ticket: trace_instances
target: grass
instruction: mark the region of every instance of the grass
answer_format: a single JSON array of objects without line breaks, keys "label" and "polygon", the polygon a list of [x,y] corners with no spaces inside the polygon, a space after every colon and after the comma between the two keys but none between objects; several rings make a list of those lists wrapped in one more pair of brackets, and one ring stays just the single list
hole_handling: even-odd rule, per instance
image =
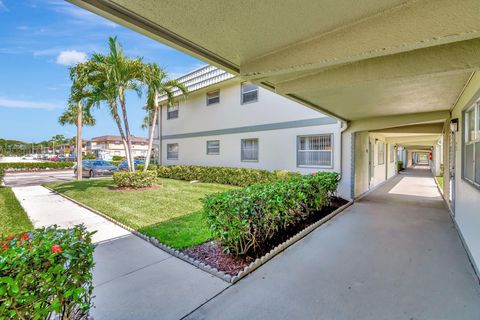
[{"label": "grass", "polygon": [[444,190],[444,180],[443,176],[436,176],[435,179],[437,183],[442,191]]},{"label": "grass", "polygon": [[11,188],[0,188],[0,235],[4,235],[17,234],[27,231],[33,230],[34,228],[28,217],[18,201],[15,196]]},{"label": "grass", "polygon": [[203,243],[210,239],[210,232],[202,216],[202,209],[201,198],[208,194],[230,190],[236,188],[231,186],[207,183],[194,183],[169,179],[160,179],[162,186],[157,189],[130,191],[116,191],[112,189],[116,186],[111,179],[90,180],[76,181],[65,183],[46,184],[55,190],[91,207],[134,229],[147,235],[155,237],[161,242],[175,248],[180,249]]}]

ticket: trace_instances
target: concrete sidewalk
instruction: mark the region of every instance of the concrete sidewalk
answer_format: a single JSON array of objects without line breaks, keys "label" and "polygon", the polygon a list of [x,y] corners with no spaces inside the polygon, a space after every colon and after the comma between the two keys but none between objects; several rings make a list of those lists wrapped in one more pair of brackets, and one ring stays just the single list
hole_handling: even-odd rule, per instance
[{"label": "concrete sidewalk", "polygon": [[428,170],[407,170],[405,175],[397,176],[350,207],[344,212],[319,228],[272,260],[189,315],[188,319],[251,319],[338,319],[441,320],[480,319],[480,286],[443,201]]},{"label": "concrete sidewalk", "polygon": [[83,222],[90,231],[97,230],[93,240],[97,245],[94,255],[95,265],[94,272],[94,301],[96,308],[91,312],[95,320],[166,319],[179,319],[227,287],[229,284],[189,264],[170,255],[104,218],[40,186],[29,187],[17,187],[12,189],[32,221],[35,227],[46,226],[54,224],[67,228]]}]

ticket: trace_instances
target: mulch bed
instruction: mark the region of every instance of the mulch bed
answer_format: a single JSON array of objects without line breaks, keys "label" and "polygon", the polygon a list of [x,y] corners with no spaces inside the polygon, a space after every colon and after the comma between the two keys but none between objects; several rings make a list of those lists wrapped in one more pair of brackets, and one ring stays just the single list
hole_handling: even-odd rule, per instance
[{"label": "mulch bed", "polygon": [[185,254],[225,273],[233,276],[236,275],[248,265],[256,259],[261,257],[275,247],[314,223],[320,220],[329,214],[349,202],[343,198],[335,197],[332,200],[331,205],[320,210],[309,216],[306,220],[302,221],[277,235],[270,241],[269,246],[262,251],[257,252],[244,256],[235,256],[231,254],[223,252],[223,251],[218,241],[211,241],[183,250]]}]

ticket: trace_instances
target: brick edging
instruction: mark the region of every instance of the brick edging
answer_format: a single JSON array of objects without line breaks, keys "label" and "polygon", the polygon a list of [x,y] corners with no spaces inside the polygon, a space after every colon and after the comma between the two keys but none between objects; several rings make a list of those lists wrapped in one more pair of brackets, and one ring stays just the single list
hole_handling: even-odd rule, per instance
[{"label": "brick edging", "polygon": [[221,271],[211,266],[193,258],[178,250],[158,241],[156,238],[147,236],[119,222],[105,214],[82,203],[64,194],[58,192],[47,186],[42,186],[54,193],[61,196],[66,199],[73,202],[82,207],[104,218],[125,229],[133,234],[166,252],[196,267],[229,283],[233,284],[255,270],[278,254],[306,236],[321,225],[328,221],[353,204],[352,200],[337,209],[320,220],[304,229],[269,251],[268,253],[252,262],[236,275],[232,276]]}]

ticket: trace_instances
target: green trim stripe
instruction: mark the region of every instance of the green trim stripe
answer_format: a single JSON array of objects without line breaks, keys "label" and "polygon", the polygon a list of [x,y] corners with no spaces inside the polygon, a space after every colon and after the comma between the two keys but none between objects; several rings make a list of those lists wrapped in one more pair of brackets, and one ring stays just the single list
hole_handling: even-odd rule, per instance
[{"label": "green trim stripe", "polygon": [[196,137],[211,136],[242,133],[252,132],[273,130],[294,128],[303,127],[334,124],[338,122],[334,118],[328,117],[300,120],[276,123],[258,125],[223,129],[206,131],[194,132],[181,134],[165,135],[161,138],[165,140],[174,139],[179,139]]}]

